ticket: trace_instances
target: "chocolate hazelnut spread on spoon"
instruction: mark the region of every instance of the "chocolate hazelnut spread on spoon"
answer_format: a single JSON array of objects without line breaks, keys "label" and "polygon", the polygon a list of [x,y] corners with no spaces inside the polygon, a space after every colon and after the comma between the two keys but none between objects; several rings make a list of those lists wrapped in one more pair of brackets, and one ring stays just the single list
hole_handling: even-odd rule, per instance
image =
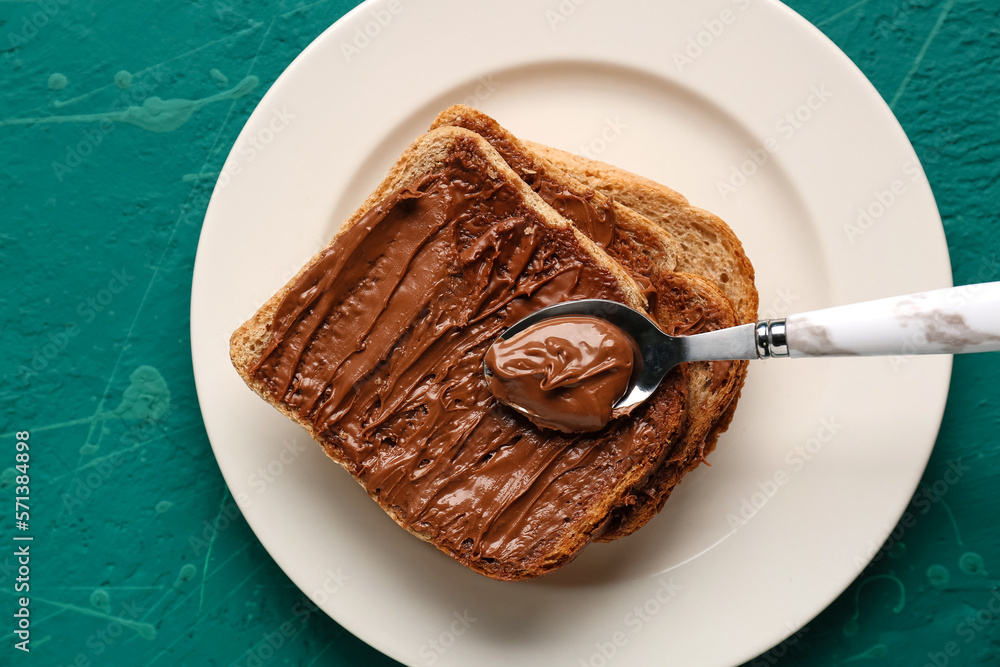
[{"label": "chocolate hazelnut spread on spoon", "polygon": [[490,348],[485,357],[487,383],[496,398],[523,413],[538,426],[566,432],[587,432],[602,429],[613,417],[613,406],[625,393],[632,375],[634,355],[632,341],[623,331],[603,318],[584,316],[565,316],[551,318],[532,326],[508,339],[499,341]]}]

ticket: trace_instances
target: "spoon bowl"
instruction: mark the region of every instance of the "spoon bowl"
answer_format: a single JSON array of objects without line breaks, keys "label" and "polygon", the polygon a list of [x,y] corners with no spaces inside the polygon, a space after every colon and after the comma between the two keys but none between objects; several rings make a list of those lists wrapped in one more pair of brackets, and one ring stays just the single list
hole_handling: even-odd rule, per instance
[{"label": "spoon bowl", "polygon": [[[584,299],[557,304],[543,308],[527,316],[510,327],[500,336],[500,340],[508,340],[532,326],[550,318],[565,316],[589,316],[603,319],[618,327],[632,340],[635,353],[632,375],[624,394],[613,406],[614,411],[627,410],[645,401],[657,388],[668,371],[679,363],[689,360],[693,340],[696,348],[706,343],[702,336],[711,336],[720,355],[717,359],[758,359],[756,348],[752,344],[751,325],[686,337],[671,336],[665,333],[645,314],[618,302],[599,299]],[[489,377],[490,371],[484,362],[484,373]],[[525,412],[520,406],[511,406],[520,411]],[[732,341],[727,344],[723,339]]]}]

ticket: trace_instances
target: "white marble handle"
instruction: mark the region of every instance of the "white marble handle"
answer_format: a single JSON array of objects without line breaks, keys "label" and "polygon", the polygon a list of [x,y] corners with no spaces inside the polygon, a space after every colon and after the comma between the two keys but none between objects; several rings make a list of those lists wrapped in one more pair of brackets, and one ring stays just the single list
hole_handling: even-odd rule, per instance
[{"label": "white marble handle", "polygon": [[836,307],[789,316],[786,320],[786,338],[789,357],[878,355],[894,355],[983,352],[1000,350],[1000,281],[951,288]]}]

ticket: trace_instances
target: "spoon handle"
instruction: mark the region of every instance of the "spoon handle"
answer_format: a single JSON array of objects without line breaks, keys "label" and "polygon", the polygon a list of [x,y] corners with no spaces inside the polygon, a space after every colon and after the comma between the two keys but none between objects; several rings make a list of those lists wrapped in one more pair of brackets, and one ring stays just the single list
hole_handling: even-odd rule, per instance
[{"label": "spoon handle", "polygon": [[969,353],[1000,350],[1000,281],[956,287],[836,307],[793,315],[783,320],[765,321],[757,325],[758,338],[765,332],[771,344],[768,356],[808,357]]}]

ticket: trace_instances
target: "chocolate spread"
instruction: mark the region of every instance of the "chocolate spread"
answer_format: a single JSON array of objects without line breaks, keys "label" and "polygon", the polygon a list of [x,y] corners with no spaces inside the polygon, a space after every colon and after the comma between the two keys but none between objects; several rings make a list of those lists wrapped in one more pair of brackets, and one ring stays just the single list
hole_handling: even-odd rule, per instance
[{"label": "chocolate spread", "polygon": [[574,194],[569,188],[554,181],[539,176],[533,179],[532,187],[549,205],[561,214],[574,222],[578,229],[602,247],[607,248],[613,239],[615,226],[615,214],[612,200],[608,197],[606,206],[598,207],[592,200],[596,192],[589,188],[585,195]]},{"label": "chocolate spread", "polygon": [[498,400],[518,409],[539,426],[566,432],[582,432],[600,430],[611,420],[614,403],[623,396],[629,384],[634,361],[633,342],[621,329],[600,317],[563,316],[544,320],[505,340],[498,340],[488,351],[485,358],[490,389]]},{"label": "chocolate spread", "polygon": [[475,132],[486,139],[508,164],[542,199],[559,213],[573,222],[577,229],[615,257],[614,241],[616,224],[614,204],[610,197],[605,198],[605,202],[602,206],[594,202],[596,193],[591,187],[577,193],[548,174],[523,153],[521,149],[493,125],[470,117],[454,119],[455,124]]},{"label": "chocolate spread", "polygon": [[622,264],[640,286],[651,313],[655,312],[658,293],[650,280],[650,259],[641,253],[635,253],[623,239],[618,238],[615,205],[612,197],[604,197],[601,204],[596,203],[597,193],[591,188],[582,188],[577,192],[540,167],[506,136],[491,124],[467,117],[454,120],[457,125],[471,130],[484,137],[522,179],[550,206],[573,223],[583,233]]},{"label": "chocolate spread", "polygon": [[580,298],[625,299],[621,288],[611,272],[598,266],[580,246],[574,231],[545,225],[510,184],[488,174],[493,169],[472,150],[457,150],[442,168],[385,197],[345,231],[302,272],[279,303],[271,321],[269,341],[253,373],[278,401],[311,425],[318,439],[398,521],[462,560],[527,562],[569,539],[566,529],[592,509],[592,503],[641,463],[661,454],[666,434],[657,432],[657,410],[676,411],[676,398],[648,404],[627,420],[616,420],[597,435],[564,435],[540,431],[521,415],[497,403],[483,377],[482,364],[487,349],[505,328],[543,306]]}]

